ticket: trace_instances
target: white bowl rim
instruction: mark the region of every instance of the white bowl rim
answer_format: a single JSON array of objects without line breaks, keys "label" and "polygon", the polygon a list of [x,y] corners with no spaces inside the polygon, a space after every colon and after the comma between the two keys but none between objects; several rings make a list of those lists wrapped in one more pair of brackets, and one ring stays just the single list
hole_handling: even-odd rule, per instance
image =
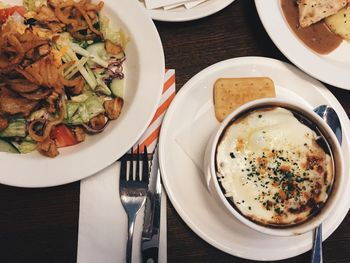
[{"label": "white bowl rim", "polygon": [[261,99],[257,99],[244,104],[240,106],[228,115],[223,121],[215,132],[215,134],[210,142],[211,144],[209,158],[209,166],[210,175],[214,185],[215,191],[224,205],[238,220],[252,229],[267,234],[275,236],[289,236],[302,234],[312,230],[319,226],[325,220],[339,200],[341,189],[340,187],[336,192],[332,192],[332,205],[330,205],[321,209],[322,213],[317,214],[313,219],[300,224],[288,227],[275,228],[261,225],[254,222],[245,217],[234,208],[231,205],[223,193],[217,179],[215,166],[214,164],[216,148],[217,143],[222,133],[226,127],[235,116],[252,108],[257,108],[260,106],[264,107],[269,105],[276,106],[275,104],[280,104],[280,107],[291,105],[313,116],[318,121],[317,125],[323,128],[332,141],[339,158],[340,167],[336,167],[341,171],[337,173],[340,178],[336,178],[337,184],[342,185],[342,179],[344,175],[343,163],[344,164],[343,156],[340,145],[334,133],[324,120],[312,110],[306,106],[293,100],[277,98],[265,98]]}]

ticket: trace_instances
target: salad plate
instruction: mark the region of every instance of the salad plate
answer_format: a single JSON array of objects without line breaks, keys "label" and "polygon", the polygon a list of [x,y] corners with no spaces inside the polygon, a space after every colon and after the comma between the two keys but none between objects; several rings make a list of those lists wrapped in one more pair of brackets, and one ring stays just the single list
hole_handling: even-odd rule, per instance
[{"label": "salad plate", "polygon": [[[344,155],[344,159],[348,159],[350,151],[349,133],[350,129],[348,117],[341,105],[327,88],[318,81],[310,77],[293,66],[273,59],[258,57],[241,57],[220,62],[209,67],[200,72],[187,82],[179,92],[168,110],[162,125],[159,148],[161,174],[163,183],[169,198],[176,210],[189,227],[199,236],[213,246],[232,255],[247,259],[268,261],[279,260],[296,256],[311,249],[313,233],[309,232],[301,235],[288,237],[280,237],[263,234],[249,228],[236,219],[217,200],[210,192],[200,160],[195,161],[195,152],[204,154],[209,138],[219,125],[215,117],[213,102],[213,85],[218,78],[233,77],[269,77],[274,81],[277,98],[286,98],[297,101],[312,109],[322,104],[327,104],[333,107],[339,115],[343,129],[344,140],[341,147]],[[350,178],[345,178],[339,204],[334,209],[323,225],[323,240],[329,237],[340,224],[348,212],[350,205],[350,201],[346,194],[350,189]],[[345,165],[345,174],[350,174],[349,165]],[[188,144],[186,149],[185,145],[185,138]]]},{"label": "salad plate", "polygon": [[150,17],[155,20],[171,22],[178,22],[189,21],[199,19],[213,14],[223,9],[233,2],[235,0],[209,0],[193,8],[189,9],[183,7],[179,7],[169,10],[165,10],[161,8],[152,10],[146,9],[144,4],[141,0],[140,4],[145,10]]},{"label": "salad plate", "polygon": [[[164,57],[162,45],[157,31],[152,21],[143,11],[136,1],[120,0],[116,3],[112,0],[105,0],[101,13],[109,18],[111,29],[121,28],[128,36],[129,41],[125,49],[126,57],[124,64],[125,84],[124,103],[120,117],[108,125],[104,131],[96,135],[88,136],[84,143],[60,149],[60,154],[54,158],[45,157],[36,152],[25,154],[0,153],[0,183],[20,187],[44,187],[60,185],[76,181],[94,174],[113,163],[134,145],[147,127],[156,110],[161,94],[164,76]],[[13,5],[22,5],[22,0],[11,0],[6,3]],[[147,52],[143,51],[147,45]]]},{"label": "salad plate", "polygon": [[294,33],[290,28],[283,14],[280,3],[280,0],[272,0],[268,1],[262,0],[255,0],[256,9],[264,27],[272,40],[279,49],[289,60],[306,73],[328,84],[344,89],[350,90],[349,79],[348,77],[350,73],[350,44],[345,41],[336,49],[332,52],[326,55],[320,55],[308,48]]}]

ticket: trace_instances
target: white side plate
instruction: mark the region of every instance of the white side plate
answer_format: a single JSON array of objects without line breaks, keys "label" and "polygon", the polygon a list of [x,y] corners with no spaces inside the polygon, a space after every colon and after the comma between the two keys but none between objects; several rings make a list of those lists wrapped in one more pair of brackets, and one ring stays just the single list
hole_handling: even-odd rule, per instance
[{"label": "white side plate", "polygon": [[[311,108],[324,104],[331,105],[339,115],[343,129],[344,138],[342,148],[345,160],[350,158],[349,140],[350,128],[348,117],[340,104],[328,89],[319,82],[311,78],[291,65],[272,59],[257,57],[247,57],[228,60],[215,64],[203,70],[186,83],[176,96],[167,112],[162,126],[159,149],[160,153],[160,165],[163,182],[170,200],[181,217],[195,233],[212,245],[230,254],[247,259],[272,261],[292,257],[311,249],[312,243],[312,232],[298,236],[288,237],[276,237],[263,234],[255,231],[242,224],[236,219],[210,195],[204,176],[176,141],[177,136],[189,127],[202,112],[209,112],[208,118],[214,118],[213,97],[213,85],[216,79],[223,77],[242,77],[265,76],[270,77],[275,83],[277,97],[297,100]],[[335,231],[346,215],[350,206],[350,199],[347,194],[350,189],[350,178],[346,178],[344,182],[344,191],[341,195],[341,201],[323,225],[323,239],[325,239]],[[345,174],[349,174],[349,165],[346,163]],[[204,150],[206,145],[192,145]]]}]

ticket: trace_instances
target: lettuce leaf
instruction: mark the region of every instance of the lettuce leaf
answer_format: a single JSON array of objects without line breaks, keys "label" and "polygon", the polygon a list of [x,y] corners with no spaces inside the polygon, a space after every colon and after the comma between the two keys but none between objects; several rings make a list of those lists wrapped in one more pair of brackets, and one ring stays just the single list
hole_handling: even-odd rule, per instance
[{"label": "lettuce leaf", "polygon": [[94,95],[93,95],[84,100],[83,102],[82,100],[78,101],[68,101],[66,104],[66,113],[64,122],[67,124],[76,125],[87,123],[94,117],[100,114],[101,113],[105,112],[105,110],[103,106],[103,100],[102,100],[98,97]]},{"label": "lettuce leaf", "polygon": [[24,141],[18,144],[17,148],[20,152],[20,153],[24,154],[32,152],[36,150],[36,146],[38,145],[34,142]]},{"label": "lettuce leaf", "polygon": [[105,16],[101,16],[100,19],[100,30],[102,33],[105,39],[107,39],[116,44],[118,44],[122,46],[124,49],[126,46],[128,41],[128,37],[127,36],[122,30],[114,31],[111,29],[109,24],[110,22],[109,18]]}]

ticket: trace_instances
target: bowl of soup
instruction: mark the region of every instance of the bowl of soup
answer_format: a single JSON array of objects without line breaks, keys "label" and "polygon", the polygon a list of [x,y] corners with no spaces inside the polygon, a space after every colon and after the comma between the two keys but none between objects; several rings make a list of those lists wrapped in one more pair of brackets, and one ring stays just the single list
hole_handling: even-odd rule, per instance
[{"label": "bowl of soup", "polygon": [[310,108],[295,101],[272,98],[256,100],[243,105],[229,115],[222,123],[214,135],[208,147],[207,162],[215,194],[230,212],[235,217],[248,226],[258,231],[268,234],[282,236],[298,235],[313,229],[323,222],[338,202],[343,175],[343,158],[339,142],[329,126]]}]

